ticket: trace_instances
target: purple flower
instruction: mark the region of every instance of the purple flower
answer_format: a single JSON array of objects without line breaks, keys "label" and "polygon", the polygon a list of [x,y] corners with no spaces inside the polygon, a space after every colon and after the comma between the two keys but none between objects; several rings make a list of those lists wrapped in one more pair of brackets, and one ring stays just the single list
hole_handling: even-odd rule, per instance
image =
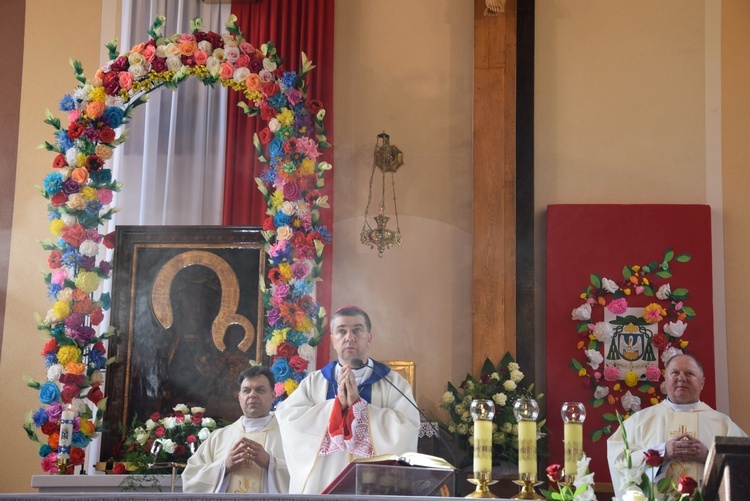
[{"label": "purple flower", "polygon": [[297,279],[301,279],[306,277],[309,272],[309,268],[307,263],[299,261],[300,262],[295,262],[292,266],[292,276]]},{"label": "purple flower", "polygon": [[289,293],[290,289],[288,284],[284,282],[280,282],[274,286],[273,296],[277,298],[282,298],[286,297]]},{"label": "purple flower", "polygon": [[67,178],[62,184],[62,192],[68,195],[80,192],[80,187],[79,183],[75,181],[71,178]]},{"label": "purple flower", "polygon": [[110,269],[110,264],[106,261],[101,261],[99,265],[100,270],[106,275],[109,275],[111,268]]},{"label": "purple flower", "polygon": [[89,342],[95,335],[95,331],[92,327],[86,326],[80,326],[76,328],[69,330],[68,333],[71,338],[76,341],[79,346],[83,346]]},{"label": "purple flower", "polygon": [[278,321],[280,317],[280,310],[277,308],[272,308],[268,313],[268,319],[269,325],[274,326],[275,326]]},{"label": "purple flower", "polygon": [[99,233],[97,229],[87,229],[86,232],[86,238],[93,241],[100,244],[103,239],[102,235]]},{"label": "purple flower", "polygon": [[61,403],[55,402],[50,405],[46,410],[48,417],[49,421],[54,423],[59,421],[61,417],[63,411],[63,407]]},{"label": "purple flower", "polygon": [[97,130],[90,128],[86,128],[82,134],[82,136],[92,142],[97,142],[99,139],[99,133]]},{"label": "purple flower", "polygon": [[85,318],[81,313],[73,312],[65,319],[65,325],[70,329],[74,329],[78,327],[83,325]]}]

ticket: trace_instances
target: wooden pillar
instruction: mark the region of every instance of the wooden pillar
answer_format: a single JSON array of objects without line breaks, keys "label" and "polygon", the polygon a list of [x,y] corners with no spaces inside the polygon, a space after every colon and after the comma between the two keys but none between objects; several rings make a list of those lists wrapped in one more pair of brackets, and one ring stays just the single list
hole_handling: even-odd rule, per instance
[{"label": "wooden pillar", "polygon": [[485,358],[489,356],[496,364],[507,350],[515,354],[516,346],[516,210],[516,36],[517,0],[507,0],[504,13],[494,16],[484,16],[485,0],[475,0],[473,163],[472,327],[473,371],[478,372]]}]

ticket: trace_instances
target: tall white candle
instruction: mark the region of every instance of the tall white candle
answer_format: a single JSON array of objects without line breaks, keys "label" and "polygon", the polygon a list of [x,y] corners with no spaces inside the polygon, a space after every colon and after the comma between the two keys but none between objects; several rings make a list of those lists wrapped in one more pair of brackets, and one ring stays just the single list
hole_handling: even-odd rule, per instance
[{"label": "tall white candle", "polygon": [[519,465],[519,474],[521,478],[534,481],[537,479],[537,453],[536,448],[537,430],[535,421],[522,420],[518,421]]},{"label": "tall white candle", "polygon": [[60,427],[58,447],[58,459],[70,459],[70,449],[72,440],[73,428],[73,423],[75,416],[72,405],[69,404],[62,413],[60,423]]}]

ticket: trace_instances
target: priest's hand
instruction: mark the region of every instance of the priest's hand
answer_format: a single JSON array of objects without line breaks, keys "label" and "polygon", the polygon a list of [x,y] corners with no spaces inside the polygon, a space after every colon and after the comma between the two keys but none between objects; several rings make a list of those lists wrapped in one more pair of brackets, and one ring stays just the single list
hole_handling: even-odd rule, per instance
[{"label": "priest's hand", "polygon": [[265,450],[261,444],[247,438],[242,438],[233,447],[224,463],[226,469],[229,473],[242,466],[247,462],[254,462],[263,469],[267,469],[270,461],[270,456]]},{"label": "priest's hand", "polygon": [[686,433],[680,435],[665,443],[665,460],[689,461],[693,461],[701,463],[705,463],[708,453],[708,447],[695,437]]},{"label": "priest's hand", "polygon": [[359,394],[354,374],[348,365],[345,365],[341,370],[338,381],[338,392],[337,396],[342,410],[344,411],[353,405],[359,398]]}]

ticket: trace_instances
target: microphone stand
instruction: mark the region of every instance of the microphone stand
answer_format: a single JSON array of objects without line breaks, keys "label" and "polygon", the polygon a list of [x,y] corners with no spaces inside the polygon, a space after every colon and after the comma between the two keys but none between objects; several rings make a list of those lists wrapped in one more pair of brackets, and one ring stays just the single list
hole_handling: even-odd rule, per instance
[{"label": "microphone stand", "polygon": [[[401,395],[417,410],[419,414],[435,431],[438,439],[448,452],[451,458],[454,469],[457,469],[458,460],[452,449],[442,436],[440,432],[439,426],[428,418],[418,406],[391,381],[374,366],[357,358],[350,359],[350,365],[356,369],[368,367],[385,381]],[[457,495],[458,479],[454,472],[454,495]]]}]

